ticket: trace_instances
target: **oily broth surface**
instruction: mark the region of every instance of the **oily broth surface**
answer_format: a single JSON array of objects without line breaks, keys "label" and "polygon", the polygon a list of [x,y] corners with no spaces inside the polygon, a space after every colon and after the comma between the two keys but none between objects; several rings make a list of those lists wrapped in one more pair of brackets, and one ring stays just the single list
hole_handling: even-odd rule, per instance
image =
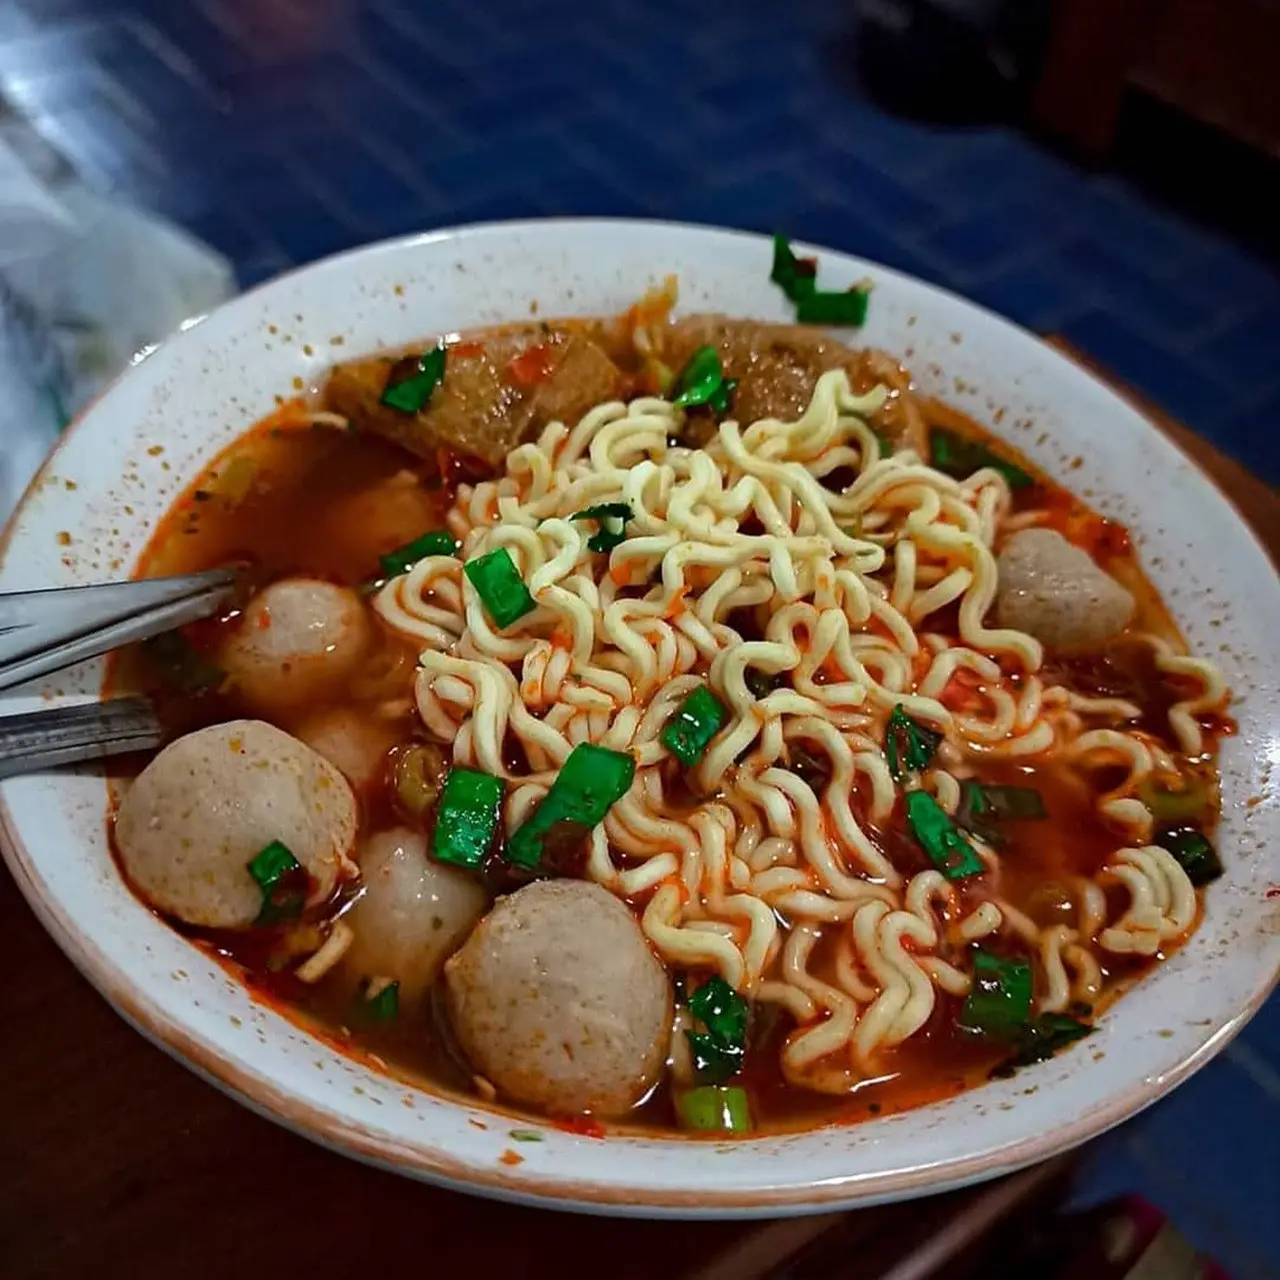
[{"label": "oily broth surface", "polygon": [[[299,573],[355,587],[376,576],[379,556],[442,524],[452,492],[421,482],[414,458],[373,437],[306,423],[304,405],[283,406],[224,453],[186,492],[156,531],[139,568],[142,576],[183,573],[231,563],[244,564],[251,588]],[[886,1056],[886,1073],[839,1099],[799,1089],[782,1080],[776,1044],[789,1028],[787,1016],[762,1005],[752,1028],[745,1076],[758,1129],[777,1130],[862,1119],[927,1104],[982,1082],[1003,1054],[955,1029],[958,1000],[939,991],[933,1015],[922,1030]],[[336,1046],[410,1081],[470,1094],[470,1075],[448,1044],[448,1032],[433,1011],[386,1026],[353,1023],[351,985],[331,977],[312,987],[270,964],[266,939],[212,932],[182,931],[240,976],[257,994]],[[984,781],[1037,787],[1046,801],[1049,820],[1009,823],[1002,851],[1007,897],[1041,924],[1054,923],[1051,885],[1073,875],[1093,876],[1117,846],[1117,836],[1097,817],[1095,788],[1061,765],[992,763],[980,769]],[[1138,566],[1122,529],[1093,516],[1065,490],[1040,476],[1034,488],[1014,492],[1014,511],[1041,506],[1061,511],[1063,524],[1085,522],[1097,562],[1133,590],[1139,603],[1134,627],[1177,639],[1171,620]],[[387,631],[371,610],[380,644],[346,692],[318,710],[342,707],[366,717],[405,705],[391,720],[397,743],[420,741],[424,733],[411,705],[414,647]],[[176,733],[255,712],[242,705],[233,690],[192,696],[173,692],[137,650],[118,654],[110,679],[111,692],[148,691]],[[1090,658],[1059,661],[1056,676],[1064,685],[1121,689],[1150,712],[1150,727],[1167,740],[1160,704],[1164,699],[1152,674]],[[403,823],[387,771],[358,795],[363,836]],[[901,871],[928,865],[903,824],[900,807],[888,828],[870,831]],[[236,611],[186,630],[195,649],[211,655],[241,619]],[[667,1092],[661,1087],[628,1119],[644,1127],[672,1128],[675,1119]],[[1153,962],[1112,958],[1104,966],[1107,985],[1103,1006]],[[948,407],[943,424],[983,438],[980,427]],[[833,964],[824,941],[811,964],[817,977]],[[121,768],[122,781],[146,762],[138,759]],[[298,726],[283,717],[275,722],[288,731]]]}]

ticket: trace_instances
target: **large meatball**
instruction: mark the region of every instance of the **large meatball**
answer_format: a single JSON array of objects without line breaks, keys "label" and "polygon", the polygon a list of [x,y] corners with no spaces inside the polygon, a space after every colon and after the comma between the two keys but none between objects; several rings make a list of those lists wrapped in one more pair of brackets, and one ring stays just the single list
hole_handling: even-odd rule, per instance
[{"label": "large meatball", "polygon": [[235,721],[198,730],[170,744],[143,770],[123,798],[115,824],[116,843],[127,874],[154,906],[192,925],[239,930],[252,925],[263,907],[262,889],[247,870],[249,862],[270,842],[281,841],[312,877],[312,901],[324,900],[332,891],[340,873],[349,867],[357,820],[354,797],[343,775],[313,750],[277,728],[259,721]]},{"label": "large meatball", "polygon": [[443,963],[469,934],[487,907],[487,894],[477,879],[458,869],[438,864],[428,859],[426,839],[420,834],[402,828],[376,834],[363,844],[358,855],[365,889],[355,907],[344,917],[356,936],[343,960],[345,970],[356,979],[387,977],[399,982],[401,1003],[420,1000],[434,981]]},{"label": "large meatball", "polygon": [[340,688],[368,647],[373,629],[363,604],[353,591],[315,578],[288,578],[266,587],[247,604],[241,624],[222,647],[221,663],[253,708],[272,714],[302,709]]},{"label": "large meatball", "polygon": [[672,1017],[672,994],[664,969],[652,954],[630,910],[607,891],[586,881],[537,881],[500,900],[445,968],[449,1012],[459,1043],[476,1070],[509,1098],[553,1113],[616,1116],[627,1112],[653,1088],[665,1060]]},{"label": "large meatball", "polygon": [[1134,616],[1135,600],[1128,590],[1102,570],[1084,550],[1071,543],[1056,531],[1031,527],[1013,534],[1005,543],[998,558],[997,614],[1002,625],[1029,633],[1053,650],[1094,650],[1121,632]]}]

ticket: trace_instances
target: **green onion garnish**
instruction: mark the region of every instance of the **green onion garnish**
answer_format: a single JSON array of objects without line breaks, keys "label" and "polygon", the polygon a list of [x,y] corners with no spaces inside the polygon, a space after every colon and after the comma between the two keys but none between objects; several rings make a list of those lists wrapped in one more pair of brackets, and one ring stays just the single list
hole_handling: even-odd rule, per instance
[{"label": "green onion garnish", "polygon": [[716,974],[694,992],[688,1001],[690,1010],[712,1035],[722,1042],[741,1046],[745,1044],[749,1010],[746,1000],[721,977]]},{"label": "green onion garnish", "polygon": [[534,609],[535,603],[508,550],[504,546],[465,563],[464,572],[475,588],[488,614],[499,629],[504,629]]},{"label": "green onion garnish", "polygon": [[1004,821],[1041,820],[1049,816],[1041,793],[1035,788],[987,784],[970,779],[961,783],[961,797],[956,816],[957,823],[987,843],[997,847],[1004,843],[1004,838],[996,825]]},{"label": "green onion garnish", "polygon": [[1157,823],[1176,823],[1187,822],[1204,817],[1210,806],[1210,795],[1208,787],[1198,779],[1189,779],[1182,790],[1171,790],[1152,779],[1146,779],[1137,789],[1138,798],[1146,805]]},{"label": "green onion garnish", "polygon": [[635,759],[630,755],[587,743],[579,743],[570,753],[548,792],[531,815],[512,835],[507,844],[505,855],[508,861],[528,870],[536,870],[542,861],[545,839],[550,829],[558,823],[568,821],[592,829],[603,820],[611,806],[629,790],[635,775]]},{"label": "green onion garnish", "polygon": [[785,672],[770,674],[754,667],[747,667],[744,672],[744,681],[749,692],[757,699],[763,699],[776,690],[785,687],[787,683],[787,676]]},{"label": "green onion garnish", "polygon": [[717,1084],[722,1083],[741,1070],[744,1057],[749,1010],[746,1001],[717,974],[695,991],[688,1001],[690,1011],[705,1027],[706,1031],[688,1031],[687,1037],[694,1060],[694,1069],[700,1081]]},{"label": "green onion garnish", "polygon": [[263,898],[261,910],[254,923],[264,927],[295,919],[301,915],[310,891],[309,875],[282,841],[275,840],[266,845],[247,865],[247,869],[262,891]]},{"label": "green onion garnish", "polygon": [[1223,865],[1211,842],[1195,827],[1161,830],[1156,833],[1155,842],[1169,852],[1187,874],[1193,885],[1202,886],[1214,881],[1224,873]]},{"label": "green onion garnish", "polygon": [[854,288],[843,292],[816,290],[798,299],[796,305],[796,319],[798,323],[859,327],[865,323],[868,309],[869,292],[864,288]]},{"label": "green onion garnish", "polygon": [[696,765],[705,753],[707,747],[724,723],[728,715],[727,707],[705,686],[699,686],[684,701],[666,723],[660,735],[661,742],[680,762],[689,767]]},{"label": "green onion garnish", "polygon": [[1091,1034],[1095,1027],[1066,1014],[1043,1013],[1028,1024],[1017,1038],[1019,1046],[1012,1056],[1000,1064],[991,1074],[997,1077],[1007,1077],[1019,1068],[1047,1059],[1065,1046]]},{"label": "green onion garnish", "polygon": [[393,578],[407,572],[418,561],[429,556],[455,556],[460,548],[459,542],[449,533],[442,531],[432,531],[380,557],[380,564],[384,578]]},{"label": "green onion garnish", "polygon": [[492,842],[497,825],[499,808],[504,788],[502,780],[472,769],[455,767],[450,771],[441,793],[432,840],[432,854],[439,861],[469,868],[480,867]]},{"label": "green onion garnish", "polygon": [[797,258],[785,236],[775,235],[773,242],[773,262],[770,277],[796,305],[796,320],[800,323],[857,326],[864,324],[867,314],[869,293],[867,289],[858,287],[845,291],[818,290],[816,286],[817,262],[812,258]]},{"label": "green onion garnish", "polygon": [[226,673],[193,647],[180,631],[174,630],[159,634],[143,642],[141,647],[148,660],[167,683],[180,691],[195,695],[219,689],[226,679]]},{"label": "green onion garnish", "polygon": [[446,360],[446,349],[439,344],[415,359],[411,357],[397,362],[392,368],[381,396],[381,404],[406,414],[417,414],[424,409],[444,375]]},{"label": "green onion garnish", "polygon": [[514,1129],[508,1132],[510,1139],[517,1142],[530,1143],[542,1142],[544,1139],[543,1135],[537,1131],[526,1129]]},{"label": "green onion garnish", "polygon": [[674,1102],[680,1128],[697,1132],[720,1132],[745,1133],[751,1131],[752,1123],[746,1090],[738,1086],[705,1085],[675,1093]]},{"label": "green onion garnish", "polygon": [[959,1026],[970,1032],[1003,1039],[1014,1039],[1026,1030],[1030,1021],[1033,988],[1031,966],[1026,960],[999,956],[979,948],[973,955],[973,984],[959,1015]]},{"label": "green onion garnish", "polygon": [[787,238],[776,233],[773,239],[773,263],[769,279],[781,288],[790,301],[797,302],[816,291],[817,260],[811,258],[799,259],[794,253]]},{"label": "green onion garnish", "polygon": [[1034,477],[1016,464],[1002,457],[983,444],[941,427],[932,427],[928,433],[932,465],[939,471],[962,480],[983,468],[992,468],[1002,474],[1011,488],[1023,488],[1035,484]]},{"label": "green onion garnish", "polygon": [[588,549],[594,552],[608,552],[625,540],[625,522],[633,517],[629,504],[622,502],[593,505],[571,516],[572,521],[592,519],[599,524],[599,531],[588,539]]},{"label": "green onion garnish", "polygon": [[948,879],[955,880],[985,873],[986,868],[977,852],[929,792],[917,790],[906,793],[905,799],[906,814],[912,834],[938,870]]},{"label": "green onion garnish", "polygon": [[363,1019],[380,1022],[392,1022],[399,1016],[399,981],[393,981],[381,988],[377,995],[371,998],[362,994],[356,1011]]},{"label": "green onion garnish", "polygon": [[699,1080],[716,1083],[722,1083],[738,1073],[742,1069],[744,1053],[741,1047],[723,1044],[708,1033],[689,1031],[687,1037],[692,1055],[695,1074]]},{"label": "green onion garnish", "polygon": [[904,709],[901,704],[896,704],[890,716],[886,730],[885,751],[891,774],[896,781],[900,781],[912,773],[922,771],[929,764],[942,740],[943,734],[916,721]]},{"label": "green onion garnish", "polygon": [[689,408],[707,405],[721,418],[728,412],[732,395],[737,385],[737,380],[725,378],[719,352],[711,345],[705,345],[695,351],[676,378],[671,389],[671,402],[678,407]]}]

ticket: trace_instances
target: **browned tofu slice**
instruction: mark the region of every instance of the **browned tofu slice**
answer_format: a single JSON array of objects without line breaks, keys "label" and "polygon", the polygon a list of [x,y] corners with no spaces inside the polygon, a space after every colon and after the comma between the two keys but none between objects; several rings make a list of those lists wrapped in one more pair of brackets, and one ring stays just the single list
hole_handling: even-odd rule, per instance
[{"label": "browned tofu slice", "polygon": [[[400,357],[381,356],[344,363],[332,371],[323,391],[325,407],[348,418],[356,429],[379,434],[434,464],[441,449],[496,470],[509,453],[549,421],[560,419],[574,423],[593,405],[617,397],[622,379],[618,369],[600,347],[581,335],[538,327],[455,344],[450,349],[443,378],[423,411],[408,415],[380,403],[389,375]],[[543,348],[544,360],[533,364],[547,373],[532,385],[512,370],[512,361],[536,346]]]}]

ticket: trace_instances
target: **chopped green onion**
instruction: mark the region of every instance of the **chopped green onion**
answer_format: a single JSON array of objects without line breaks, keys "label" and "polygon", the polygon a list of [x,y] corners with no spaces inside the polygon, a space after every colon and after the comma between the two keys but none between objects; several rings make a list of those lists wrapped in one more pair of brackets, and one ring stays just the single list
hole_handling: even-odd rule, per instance
[{"label": "chopped green onion", "polygon": [[1002,457],[983,444],[941,427],[934,427],[928,432],[932,467],[956,478],[965,479],[982,468],[992,468],[1002,474],[1010,487],[1014,489],[1028,487],[1035,483],[1034,478],[1018,465]]},{"label": "chopped green onion", "polygon": [[1013,1055],[998,1066],[992,1074],[998,1077],[1011,1075],[1017,1069],[1049,1058],[1065,1046],[1093,1033],[1094,1026],[1067,1015],[1055,1013],[1042,1013],[1029,1024],[1019,1036],[1019,1047]]},{"label": "chopped green onion", "polygon": [[749,1009],[746,1001],[722,978],[716,975],[696,990],[688,1001],[689,1010],[706,1028],[705,1032],[690,1030],[687,1034],[697,1076],[703,1082],[722,1083],[740,1070],[744,1058]]},{"label": "chopped green onion", "polygon": [[914,837],[937,868],[947,879],[956,880],[985,873],[986,868],[980,856],[929,792],[917,790],[906,793],[905,800],[907,819]]},{"label": "chopped green onion", "polygon": [[310,889],[309,876],[292,853],[282,842],[275,840],[266,845],[247,865],[247,869],[262,891],[263,903],[255,924],[267,926],[298,918],[303,911]]},{"label": "chopped green onion", "polygon": [[697,1132],[722,1132],[741,1133],[750,1132],[752,1125],[748,1098],[744,1089],[738,1086],[706,1085],[678,1092],[673,1097],[680,1126],[684,1129]]},{"label": "chopped green onion", "polygon": [[672,404],[683,408],[710,407],[718,417],[723,417],[728,413],[732,396],[738,380],[725,378],[720,356],[716,348],[709,344],[696,350],[676,378],[672,388]]},{"label": "chopped green onion", "polygon": [[406,414],[417,414],[424,409],[444,375],[446,360],[445,346],[439,345],[415,358],[409,357],[396,363],[392,368],[381,397],[381,404]]},{"label": "chopped green onion", "polygon": [[439,861],[469,868],[480,867],[491,844],[498,823],[498,811],[504,788],[502,780],[476,770],[456,767],[449,772],[440,797],[432,843],[432,854]]},{"label": "chopped green onion", "polygon": [[785,236],[775,235],[773,242],[773,261],[770,277],[796,305],[796,318],[799,323],[860,326],[866,321],[869,292],[866,288],[856,287],[847,291],[823,291],[816,288],[817,263],[813,258],[797,258]]},{"label": "chopped green onion", "polygon": [[399,981],[393,981],[382,987],[376,995],[370,998],[365,994],[361,995],[357,1011],[364,1019],[381,1022],[392,1022],[399,1016]]},{"label": "chopped green onion", "polygon": [[722,1083],[742,1071],[744,1056],[744,1047],[723,1043],[710,1033],[687,1031],[687,1037],[692,1055],[695,1074],[700,1081],[712,1083]]},{"label": "chopped green onion", "polygon": [[687,408],[706,404],[725,380],[720,355],[715,346],[705,345],[695,351],[678,375],[672,389],[675,393],[671,400],[674,405]]},{"label": "chopped green onion", "polygon": [[770,674],[754,667],[747,667],[744,672],[744,684],[755,699],[762,699],[786,684],[786,674],[782,672]]},{"label": "chopped green onion", "polygon": [[514,1129],[508,1132],[510,1139],[517,1142],[530,1143],[543,1142],[544,1138],[542,1134],[534,1130],[524,1129]]},{"label": "chopped green onion", "polygon": [[942,740],[943,734],[914,720],[900,704],[896,704],[889,718],[886,733],[885,751],[891,774],[896,781],[901,781],[911,773],[922,771],[929,764]]},{"label": "chopped green onion", "polygon": [[1023,1033],[1029,1025],[1033,990],[1031,965],[1025,960],[998,956],[980,948],[973,955],[973,983],[960,1013],[959,1026],[970,1032],[1005,1039],[1013,1039]]},{"label": "chopped green onion", "polygon": [[380,557],[380,564],[384,578],[393,578],[406,572],[421,559],[430,556],[455,556],[460,548],[459,542],[449,533],[442,531],[432,531]]},{"label": "chopped green onion", "polygon": [[1033,788],[984,784],[971,779],[961,783],[961,797],[956,816],[958,824],[993,847],[1004,845],[1005,839],[996,824],[1006,820],[1036,820],[1048,818],[1042,795]]},{"label": "chopped green onion", "polygon": [[1187,874],[1193,885],[1199,887],[1207,884],[1220,877],[1224,872],[1223,864],[1210,841],[1195,827],[1184,827],[1177,829],[1160,830],[1156,834],[1156,843],[1168,851]]},{"label": "chopped green onion", "polygon": [[798,323],[861,327],[865,322],[868,309],[869,291],[864,288],[856,288],[843,292],[815,290],[796,300],[796,319]]},{"label": "chopped green onion", "polygon": [[588,539],[588,549],[594,552],[608,552],[625,540],[625,522],[633,517],[629,504],[622,502],[595,504],[571,516],[572,521],[589,519],[598,522],[599,531]]},{"label": "chopped green onion", "polygon": [[689,999],[689,1009],[712,1035],[723,1043],[740,1046],[745,1044],[749,1010],[746,1000],[717,974],[697,989]]},{"label": "chopped green onion", "polygon": [[508,550],[504,546],[464,564],[464,572],[475,588],[488,614],[499,629],[504,629],[534,609],[535,603]]},{"label": "chopped green onion", "polygon": [[680,762],[689,767],[696,765],[704,755],[707,747],[724,723],[728,715],[727,707],[705,686],[698,686],[684,701],[666,723],[660,735],[661,742]]},{"label": "chopped green onion", "polygon": [[635,772],[635,759],[630,755],[587,743],[579,743],[570,753],[548,792],[530,816],[512,835],[507,844],[505,855],[508,861],[529,870],[536,870],[542,860],[545,838],[554,825],[567,820],[592,829],[603,820],[611,806],[629,791]]},{"label": "chopped green onion", "polygon": [[790,301],[797,302],[815,291],[817,267],[816,260],[811,258],[801,259],[795,255],[786,237],[776,233],[773,239],[773,261],[770,279],[781,288]]},{"label": "chopped green onion", "polygon": [[143,642],[142,649],[148,660],[167,683],[180,691],[194,695],[214,691],[226,681],[226,673],[196,650],[180,631],[175,630],[161,633]]},{"label": "chopped green onion", "polygon": [[738,379],[726,378],[708,401],[708,406],[715,412],[717,419],[723,419],[729,413],[733,395],[738,385]]},{"label": "chopped green onion", "polygon": [[1188,780],[1183,790],[1168,790],[1151,778],[1138,785],[1137,796],[1146,805],[1156,823],[1171,823],[1188,822],[1205,816],[1210,804],[1209,790],[1205,784],[1196,779]]},{"label": "chopped green onion", "polygon": [[956,817],[957,822],[988,843],[999,844],[1002,837],[988,825],[1008,820],[1042,820],[1049,816],[1041,793],[1033,788],[1010,785],[985,784],[971,779],[961,784],[961,798]]}]

